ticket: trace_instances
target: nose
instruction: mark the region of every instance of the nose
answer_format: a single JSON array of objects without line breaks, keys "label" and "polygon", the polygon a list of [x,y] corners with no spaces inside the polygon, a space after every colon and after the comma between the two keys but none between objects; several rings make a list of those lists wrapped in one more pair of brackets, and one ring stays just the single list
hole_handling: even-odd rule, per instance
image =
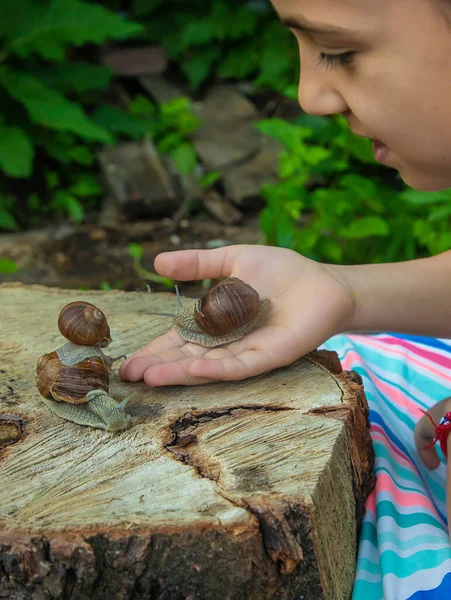
[{"label": "nose", "polygon": [[343,113],[349,108],[334,84],[334,77],[330,72],[326,72],[318,66],[310,65],[312,66],[302,66],[300,76],[298,92],[298,98],[300,106],[305,112],[314,116],[322,116]]}]

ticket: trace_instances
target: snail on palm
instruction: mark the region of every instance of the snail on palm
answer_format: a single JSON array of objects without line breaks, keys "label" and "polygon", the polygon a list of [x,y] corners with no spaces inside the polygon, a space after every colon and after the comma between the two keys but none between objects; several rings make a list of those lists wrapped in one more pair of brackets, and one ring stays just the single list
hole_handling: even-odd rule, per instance
[{"label": "snail on palm", "polygon": [[115,431],[127,428],[130,423],[130,416],[125,411],[125,407],[131,395],[119,403],[108,395],[110,374],[112,364],[124,356],[113,358],[104,354],[102,350],[112,342],[110,331],[105,315],[95,306],[86,302],[72,302],[62,309],[58,318],[58,329],[69,341],[55,351],[41,356],[38,361],[36,378],[38,389],[45,403],[52,412],[65,419],[80,424],[111,431]]},{"label": "snail on palm", "polygon": [[183,309],[177,286],[176,287],[178,306],[177,314],[161,313],[152,313],[167,316],[175,317],[175,326],[182,339],[207,347],[216,347],[236,341],[249,334],[258,324],[263,314],[269,305],[269,300],[261,300],[257,291],[248,284],[237,278],[231,277],[223,280],[210,290],[195,303],[193,313]]}]

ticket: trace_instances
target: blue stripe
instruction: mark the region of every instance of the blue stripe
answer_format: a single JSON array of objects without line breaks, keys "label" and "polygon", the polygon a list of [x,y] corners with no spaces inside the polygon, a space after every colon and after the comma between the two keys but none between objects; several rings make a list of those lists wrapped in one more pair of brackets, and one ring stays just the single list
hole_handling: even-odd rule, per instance
[{"label": "blue stripe", "polygon": [[448,353],[451,351],[451,339],[449,344],[439,339],[427,337],[411,335],[390,333],[390,336],[412,342],[413,343],[430,346],[430,347],[442,350]]},{"label": "blue stripe", "polygon": [[[433,590],[420,590],[416,592],[406,600],[444,600],[451,597],[451,573],[449,573],[443,578],[441,585]],[[424,577],[427,577],[426,573]]]}]

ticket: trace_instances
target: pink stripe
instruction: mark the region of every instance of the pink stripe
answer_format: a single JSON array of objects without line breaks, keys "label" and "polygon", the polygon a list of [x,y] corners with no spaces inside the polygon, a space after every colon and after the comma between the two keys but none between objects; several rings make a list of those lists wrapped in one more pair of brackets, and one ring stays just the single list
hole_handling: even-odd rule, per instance
[{"label": "pink stripe", "polygon": [[[407,410],[413,419],[419,420],[424,414],[416,402],[407,397],[399,388],[393,387],[380,379],[374,372],[367,370],[367,372],[376,389],[384,394],[390,402],[392,402],[404,410]],[[349,369],[357,363],[361,363],[361,358],[353,351],[349,351],[342,365],[348,365],[343,368]],[[388,377],[390,374],[388,371],[387,373]],[[392,353],[396,353],[393,350]],[[348,358],[350,363],[348,364]]]},{"label": "pink stripe", "polygon": [[423,508],[436,517],[438,517],[437,511],[431,501],[427,496],[411,490],[407,491],[399,489],[388,474],[382,471],[377,477],[376,482],[376,495],[383,491],[391,494],[396,505],[407,507],[414,507],[418,506]]},{"label": "pink stripe", "polygon": [[429,349],[424,348],[419,345],[416,345],[406,340],[401,339],[388,336],[384,336],[379,339],[383,342],[390,345],[397,345],[406,348],[411,353],[419,356],[434,363],[439,364],[447,369],[451,369],[451,358],[448,356],[440,354]]},{"label": "pink stripe", "polygon": [[373,490],[369,495],[367,498],[365,505],[366,510],[371,512],[374,515],[376,511],[376,491],[374,488]]},{"label": "pink stripe", "polygon": [[420,415],[422,416],[423,414],[417,404],[417,403],[410,399],[398,388],[391,386],[382,380],[372,372],[368,372],[373,383],[377,389],[389,399],[389,401],[395,404],[403,409],[408,411],[411,416],[419,420]]},{"label": "pink stripe", "polygon": [[[439,380],[443,380],[447,382],[451,382],[451,360],[433,353],[426,351],[422,352],[413,352],[408,355],[409,363],[410,363],[419,367],[424,371],[428,372],[433,375]],[[402,349],[393,347],[395,344],[399,346],[398,340],[387,338],[387,342],[380,342],[372,338],[365,339],[363,344],[370,347],[372,346],[387,353],[403,357],[406,357],[408,353],[404,352],[406,348]],[[423,362],[426,360],[442,366],[441,369],[436,368],[429,363]],[[420,356],[421,359],[416,358],[415,355]],[[385,346],[390,345],[389,349]]]},{"label": "pink stripe", "polygon": [[386,445],[390,452],[393,456],[400,459],[404,466],[417,473],[417,471],[408,456],[397,447],[390,439],[386,433],[384,429],[377,425],[373,424],[371,428],[371,434],[374,441],[378,440],[382,442]]}]

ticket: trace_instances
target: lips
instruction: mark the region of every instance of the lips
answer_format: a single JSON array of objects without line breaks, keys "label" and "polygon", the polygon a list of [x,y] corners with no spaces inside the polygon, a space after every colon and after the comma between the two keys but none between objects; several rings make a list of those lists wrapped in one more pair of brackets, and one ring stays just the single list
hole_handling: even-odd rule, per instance
[{"label": "lips", "polygon": [[373,139],[372,143],[373,151],[376,161],[380,163],[385,163],[389,149],[387,145],[382,141],[377,139]]}]

